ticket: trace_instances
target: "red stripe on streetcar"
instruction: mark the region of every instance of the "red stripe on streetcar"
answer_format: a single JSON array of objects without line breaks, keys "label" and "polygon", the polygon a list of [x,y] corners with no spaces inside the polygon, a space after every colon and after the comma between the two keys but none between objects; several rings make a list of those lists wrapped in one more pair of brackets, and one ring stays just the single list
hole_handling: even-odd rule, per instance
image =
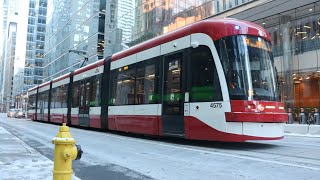
[{"label": "red stripe on streetcar", "polygon": [[252,136],[237,134],[233,134],[219,131],[211,127],[194,117],[189,116],[184,118],[185,126],[185,130],[186,138],[191,139],[202,140],[217,141],[238,142],[243,142],[249,140],[273,140],[282,139],[283,137],[284,136],[278,137],[260,137]]},{"label": "red stripe on streetcar", "polygon": [[90,121],[89,119],[90,125],[90,127],[97,128],[101,128],[101,122],[100,115],[90,115]]},{"label": "red stripe on streetcar", "polygon": [[65,74],[62,76],[57,78],[52,81],[54,83],[60,81],[69,77],[70,77],[70,73],[66,74]]},{"label": "red stripe on streetcar", "polygon": [[45,113],[44,116],[44,121],[48,121],[47,122],[49,121],[49,117],[47,113]]},{"label": "red stripe on streetcar", "polygon": [[87,71],[101,66],[104,65],[104,61],[106,60],[103,59],[101,60],[100,60],[96,62],[83,67],[79,69],[75,70],[74,75],[80,74]]},{"label": "red stripe on streetcar", "polygon": [[53,114],[55,113],[51,114],[50,118],[51,122],[59,123],[63,123],[64,120],[63,117],[64,119],[63,114]]},{"label": "red stripe on streetcar", "polygon": [[226,112],[226,121],[229,122],[272,122],[272,123],[276,122],[280,123],[289,121],[288,120],[288,115],[285,113],[252,113],[234,112]]},{"label": "red stripe on streetcar", "polygon": [[71,115],[71,125],[79,125],[79,119],[78,115]]},{"label": "red stripe on streetcar", "polygon": [[40,85],[39,84],[39,88],[46,87],[44,86],[50,85],[50,81],[47,82]]},{"label": "red stripe on streetcar", "polygon": [[159,135],[159,131],[160,127],[159,128],[160,120],[160,116],[153,116],[133,115],[135,116],[129,115],[120,115],[112,116],[114,115],[109,115],[108,120],[109,129],[112,130],[116,130],[120,131],[138,133],[155,135]]}]

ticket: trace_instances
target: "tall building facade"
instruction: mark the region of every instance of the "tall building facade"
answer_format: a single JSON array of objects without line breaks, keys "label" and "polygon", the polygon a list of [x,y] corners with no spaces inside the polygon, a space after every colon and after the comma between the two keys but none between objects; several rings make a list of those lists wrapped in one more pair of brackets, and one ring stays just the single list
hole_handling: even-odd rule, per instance
[{"label": "tall building facade", "polygon": [[0,19],[2,20],[0,23],[1,30],[0,41],[0,81],[0,104],[1,108],[0,111],[4,111],[5,104],[4,93],[4,86],[3,88],[4,82],[3,84],[4,80],[4,53],[3,55],[5,45],[6,43],[6,33],[7,25],[8,7],[8,0],[3,0],[0,4],[1,9],[0,7],[1,12],[0,13]]},{"label": "tall building facade", "polygon": [[130,43],[132,39],[132,33],[134,22],[134,13],[133,9],[135,8],[134,0],[112,0],[107,3],[106,9],[105,28],[106,35],[105,38],[105,43],[106,47],[104,50],[104,56],[107,56],[113,54],[113,52],[117,52],[122,50],[128,48]]},{"label": "tall building facade", "polygon": [[24,76],[23,83],[24,85],[22,89],[23,93],[26,93],[28,89],[42,83],[43,78],[44,54],[45,35],[46,27],[47,2],[47,0],[29,0],[29,9],[27,23],[26,51],[25,55],[26,55],[25,59],[24,70]]},{"label": "tall building facade", "polygon": [[230,10],[251,2],[253,0],[118,0],[114,0],[107,4],[106,25],[106,33],[105,50],[104,55],[107,56],[157,36],[174,30],[192,23],[218,14],[222,14]]},{"label": "tall building facade", "polygon": [[45,81],[47,81],[76,69],[83,63],[84,57],[72,52],[68,50],[75,50],[87,53],[85,55],[88,59],[87,64],[97,61],[99,59],[103,58],[104,44],[105,17],[106,7],[106,0],[62,0],[58,1],[52,0],[48,0],[47,26],[45,45],[45,74],[46,76]]},{"label": "tall building facade", "polygon": [[[17,73],[18,68],[14,66],[19,63],[15,63],[18,59],[19,55],[16,51],[21,49],[17,45],[17,39],[22,37],[24,35],[18,33],[18,25],[20,20],[19,17],[20,8],[19,10],[18,0],[13,1],[7,1],[3,3],[3,12],[2,10],[4,16],[3,23],[6,23],[3,29],[3,38],[2,63],[2,79],[0,87],[1,87],[2,100],[4,104],[5,110],[9,109],[12,106],[14,106],[14,77]],[[23,13],[23,9],[22,11],[21,13]]]},{"label": "tall building facade", "polygon": [[42,83],[43,76],[43,58],[46,17],[46,8],[47,0],[13,0],[4,2],[6,6],[3,6],[3,11],[4,16],[3,21],[3,33],[4,43],[2,56],[3,58],[2,78],[2,82],[0,85],[3,98],[2,99],[6,104],[6,109],[11,108],[9,107],[21,108],[25,107],[25,99],[21,102],[16,101],[18,97],[22,97],[26,93],[28,89],[38,84]]},{"label": "tall building facade", "polygon": [[75,50],[85,52],[88,59],[87,64],[94,62],[99,59],[113,54],[136,44],[194,22],[245,4],[253,0],[159,0],[99,0],[94,1],[86,0],[63,0],[59,1],[49,0],[48,3],[47,26],[45,46],[45,82],[66,73],[70,72],[80,67],[84,59],[81,55],[68,51]]}]

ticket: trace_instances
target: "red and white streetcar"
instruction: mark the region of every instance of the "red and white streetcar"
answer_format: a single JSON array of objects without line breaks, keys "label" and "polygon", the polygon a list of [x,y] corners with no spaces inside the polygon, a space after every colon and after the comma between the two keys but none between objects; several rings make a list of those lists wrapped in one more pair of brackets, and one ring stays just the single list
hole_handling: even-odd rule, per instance
[{"label": "red and white streetcar", "polygon": [[284,106],[279,100],[279,87],[271,49],[270,36],[266,30],[256,24],[232,19],[207,19],[163,35],[137,45],[92,64],[86,66],[29,90],[29,117],[34,120],[60,123],[65,122],[70,125],[162,136],[175,136],[188,139],[242,142],[248,140],[274,140],[283,138],[284,124],[287,120],[287,115],[284,111]]}]

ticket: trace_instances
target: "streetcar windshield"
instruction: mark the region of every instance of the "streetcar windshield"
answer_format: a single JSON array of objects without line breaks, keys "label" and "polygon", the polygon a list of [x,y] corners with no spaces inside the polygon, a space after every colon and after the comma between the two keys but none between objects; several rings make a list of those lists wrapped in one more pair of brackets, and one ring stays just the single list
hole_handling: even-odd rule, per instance
[{"label": "streetcar windshield", "polygon": [[264,100],[273,101],[278,100],[278,87],[276,71],[273,61],[273,58],[271,50],[271,46],[269,42],[259,37],[242,35],[238,35],[236,36],[231,36],[220,39],[215,42],[219,56],[221,60],[225,75],[229,91],[230,100]]}]

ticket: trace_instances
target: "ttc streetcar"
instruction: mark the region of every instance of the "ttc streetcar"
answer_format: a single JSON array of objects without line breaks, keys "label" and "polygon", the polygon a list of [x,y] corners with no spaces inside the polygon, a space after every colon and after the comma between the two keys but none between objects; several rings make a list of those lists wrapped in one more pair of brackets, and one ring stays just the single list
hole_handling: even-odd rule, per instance
[{"label": "ttc streetcar", "polygon": [[232,19],[209,19],[192,24],[142,43],[57,78],[28,90],[29,102],[28,116],[33,120],[55,123],[65,123],[69,125],[161,136],[174,136],[189,139],[217,141],[243,142],[249,140],[274,140],[284,138],[284,124],[288,118],[280,99],[279,86],[276,69],[274,65],[269,33],[261,27],[253,23]]}]

